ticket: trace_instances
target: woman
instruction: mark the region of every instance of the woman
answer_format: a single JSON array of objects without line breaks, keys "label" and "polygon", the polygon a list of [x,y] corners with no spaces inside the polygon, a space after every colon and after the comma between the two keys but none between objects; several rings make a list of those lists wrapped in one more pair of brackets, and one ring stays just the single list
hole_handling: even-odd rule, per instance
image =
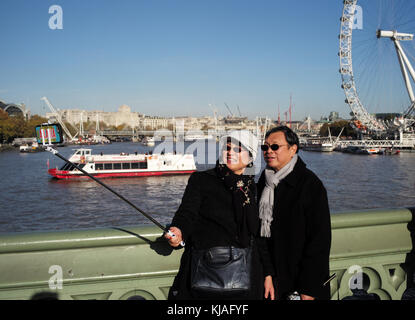
[{"label": "woman", "polygon": [[[259,223],[254,176],[248,173],[256,156],[258,147],[258,140],[251,132],[242,130],[232,132],[227,136],[222,138],[220,144],[220,155],[215,168],[201,172],[196,172],[191,175],[180,206],[173,219],[170,230],[175,236],[165,235],[172,247],[179,247],[181,242],[185,241],[185,248],[181,260],[180,268],[169,293],[169,299],[201,299],[205,298],[224,299],[258,299],[262,298],[261,276],[258,254],[255,244],[252,239],[259,229]],[[218,289],[213,294],[195,289],[194,279],[198,277],[196,270],[199,262],[195,261],[199,252],[212,252],[217,248],[252,248],[251,259],[251,266],[242,282],[248,278],[251,282],[250,290],[240,290],[228,293],[226,290]],[[226,257],[225,262],[230,260]]]}]

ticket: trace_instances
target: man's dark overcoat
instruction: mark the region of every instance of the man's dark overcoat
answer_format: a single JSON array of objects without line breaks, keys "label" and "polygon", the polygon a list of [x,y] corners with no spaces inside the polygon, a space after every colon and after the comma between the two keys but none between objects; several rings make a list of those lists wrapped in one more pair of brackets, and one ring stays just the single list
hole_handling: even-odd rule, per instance
[{"label": "man's dark overcoat", "polygon": [[[329,278],[329,258],[331,243],[331,227],[329,207],[325,188],[320,180],[313,172],[306,168],[305,164],[299,156],[292,172],[283,179],[274,190],[274,203],[273,220],[271,224],[271,237],[266,240],[269,254],[261,254],[264,264],[264,272],[274,276],[277,296],[283,298],[294,291],[321,299],[329,299],[330,295],[329,284],[323,287],[323,283]],[[265,186],[265,172],[262,172],[258,184],[258,200]]]}]

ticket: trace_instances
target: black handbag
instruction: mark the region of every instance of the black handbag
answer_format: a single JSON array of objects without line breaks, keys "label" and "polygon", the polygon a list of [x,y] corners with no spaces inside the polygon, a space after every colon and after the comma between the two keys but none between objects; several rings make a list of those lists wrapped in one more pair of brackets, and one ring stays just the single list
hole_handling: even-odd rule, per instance
[{"label": "black handbag", "polygon": [[238,248],[230,246],[223,246],[202,250],[193,249],[191,259],[191,289],[197,294],[201,295],[210,294],[214,294],[215,296],[247,294],[250,290],[251,286],[251,259],[252,251],[251,246],[247,248]]}]

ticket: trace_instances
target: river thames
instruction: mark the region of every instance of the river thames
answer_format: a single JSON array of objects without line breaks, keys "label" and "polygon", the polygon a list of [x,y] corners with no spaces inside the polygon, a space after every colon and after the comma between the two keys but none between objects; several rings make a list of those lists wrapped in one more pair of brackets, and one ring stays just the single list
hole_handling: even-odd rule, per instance
[{"label": "river thames", "polygon": [[[48,159],[51,168],[62,166],[64,162],[49,152],[21,153],[15,151],[0,152],[0,233],[74,229],[98,227],[120,227],[151,223],[131,207],[94,181],[66,181],[52,179],[47,172]],[[343,211],[377,208],[415,207],[415,153],[402,153],[398,155],[357,155],[334,152],[324,153],[300,151],[299,155],[311,170],[315,172],[323,182],[327,190],[331,214],[337,214]],[[107,179],[102,181],[163,224],[169,224],[180,203],[189,175]],[[186,142],[182,148],[189,153],[195,153],[198,171],[213,167],[216,158],[217,146],[214,142],[205,143],[190,143]],[[126,142],[90,146],[94,153],[116,154],[121,152],[132,153],[136,151],[143,153],[153,149],[137,143]],[[57,148],[64,157],[69,158],[76,146]],[[256,164],[258,175],[265,166],[259,151]]]}]

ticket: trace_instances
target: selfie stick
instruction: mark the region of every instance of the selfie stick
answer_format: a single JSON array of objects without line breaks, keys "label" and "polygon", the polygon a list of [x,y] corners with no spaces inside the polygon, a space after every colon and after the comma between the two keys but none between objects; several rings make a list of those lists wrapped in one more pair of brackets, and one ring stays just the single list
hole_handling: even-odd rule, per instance
[{"label": "selfie stick", "polygon": [[[51,139],[51,130],[52,129],[48,128],[48,145],[45,144],[45,138],[44,129],[40,130],[43,144],[46,148],[46,151],[48,151],[55,155],[69,164],[73,165],[76,169],[80,171],[84,174],[98,183],[117,196],[127,203],[143,215],[161,229],[172,237],[177,236],[168,230],[156,220],[148,214],[136,206],[131,202],[127,199],[109,187],[98,179],[94,177],[84,170],[59,154],[59,152],[51,147],[52,144]],[[182,240],[180,245],[184,246],[184,242]]]}]

